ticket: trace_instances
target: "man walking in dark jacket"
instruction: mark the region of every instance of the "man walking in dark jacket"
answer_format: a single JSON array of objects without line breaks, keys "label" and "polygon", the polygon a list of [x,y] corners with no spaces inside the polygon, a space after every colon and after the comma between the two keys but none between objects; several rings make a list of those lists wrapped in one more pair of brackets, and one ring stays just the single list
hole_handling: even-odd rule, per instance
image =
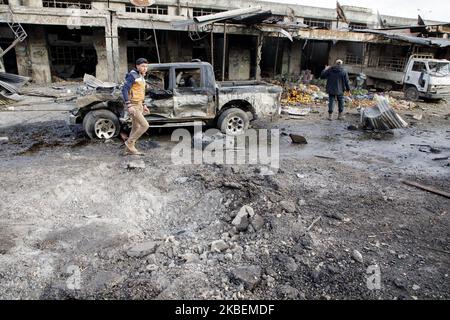
[{"label": "man walking in dark jacket", "polygon": [[343,61],[338,59],[333,67],[326,66],[325,70],[322,71],[321,76],[322,79],[327,79],[327,84],[326,89],[329,96],[329,111],[328,120],[332,120],[332,115],[334,107],[334,103],[337,98],[338,102],[338,108],[339,110],[338,119],[343,119],[344,105],[344,91],[350,91],[350,88],[348,74],[342,67]]}]

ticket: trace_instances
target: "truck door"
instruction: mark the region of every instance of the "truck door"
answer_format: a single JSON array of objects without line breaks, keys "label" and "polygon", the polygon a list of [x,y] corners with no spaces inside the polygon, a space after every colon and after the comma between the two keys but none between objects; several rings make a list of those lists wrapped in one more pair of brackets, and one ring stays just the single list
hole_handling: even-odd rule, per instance
[{"label": "truck door", "polygon": [[426,92],[428,87],[429,79],[426,63],[422,61],[415,61],[409,66],[408,67],[408,71],[406,75],[405,83],[413,85],[417,87],[418,91],[422,92]]},{"label": "truck door", "polygon": [[174,116],[177,118],[190,118],[194,117],[207,118],[214,118],[214,90],[211,90],[207,85],[206,77],[208,76],[203,68],[200,65],[199,67],[189,68],[175,68],[175,83],[173,92],[174,94]]}]

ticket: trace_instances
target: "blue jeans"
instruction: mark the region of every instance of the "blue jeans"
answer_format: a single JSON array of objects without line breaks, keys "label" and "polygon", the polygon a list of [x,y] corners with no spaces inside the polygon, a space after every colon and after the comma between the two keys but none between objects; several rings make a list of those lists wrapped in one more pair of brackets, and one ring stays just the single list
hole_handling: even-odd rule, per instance
[{"label": "blue jeans", "polygon": [[329,111],[328,109],[329,114],[332,114],[334,109],[334,103],[337,98],[338,101],[338,105],[339,113],[342,113],[344,110],[344,96],[342,95],[329,95]]}]

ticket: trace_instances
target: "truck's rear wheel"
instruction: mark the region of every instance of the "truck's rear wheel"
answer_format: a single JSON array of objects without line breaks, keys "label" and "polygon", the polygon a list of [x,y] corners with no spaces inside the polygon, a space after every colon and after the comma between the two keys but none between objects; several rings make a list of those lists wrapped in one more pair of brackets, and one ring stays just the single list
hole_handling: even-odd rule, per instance
[{"label": "truck's rear wheel", "polygon": [[249,124],[249,118],[245,111],[237,108],[231,108],[226,110],[219,116],[217,125],[221,132],[230,135],[237,135],[244,134],[248,128]]},{"label": "truck's rear wheel", "polygon": [[120,132],[120,125],[118,117],[115,114],[108,110],[95,110],[89,112],[85,117],[83,121],[83,127],[87,135],[92,139],[110,139],[117,136]]},{"label": "truck's rear wheel", "polygon": [[405,97],[407,100],[414,101],[414,102],[419,100],[419,92],[416,87],[412,86],[411,86],[407,88],[406,87],[405,93]]}]

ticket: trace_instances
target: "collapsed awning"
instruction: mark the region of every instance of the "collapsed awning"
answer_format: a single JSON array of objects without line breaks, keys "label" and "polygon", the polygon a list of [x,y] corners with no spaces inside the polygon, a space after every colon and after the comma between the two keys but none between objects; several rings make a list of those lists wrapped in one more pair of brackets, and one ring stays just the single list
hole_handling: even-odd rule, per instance
[{"label": "collapsed awning", "polygon": [[436,38],[426,38],[414,36],[406,34],[389,32],[379,30],[365,29],[360,30],[354,30],[354,32],[361,32],[366,33],[377,34],[382,36],[388,39],[397,40],[421,45],[426,46],[435,46],[443,48],[446,47],[450,47],[450,39]]},{"label": "collapsed awning", "polygon": [[[231,10],[214,14],[201,16],[186,20],[174,22],[170,25],[176,29],[185,29],[193,26],[199,30],[208,30],[204,27],[210,26],[214,23],[221,21],[237,24],[243,24],[248,26],[252,26],[261,31],[271,33],[278,33],[292,41],[294,41],[290,33],[285,28],[289,29],[302,27],[306,27],[306,25],[292,24],[288,24],[278,19],[273,19],[274,17],[270,11],[265,11],[260,7],[250,7],[248,8]],[[282,25],[277,25],[279,23]]]}]

